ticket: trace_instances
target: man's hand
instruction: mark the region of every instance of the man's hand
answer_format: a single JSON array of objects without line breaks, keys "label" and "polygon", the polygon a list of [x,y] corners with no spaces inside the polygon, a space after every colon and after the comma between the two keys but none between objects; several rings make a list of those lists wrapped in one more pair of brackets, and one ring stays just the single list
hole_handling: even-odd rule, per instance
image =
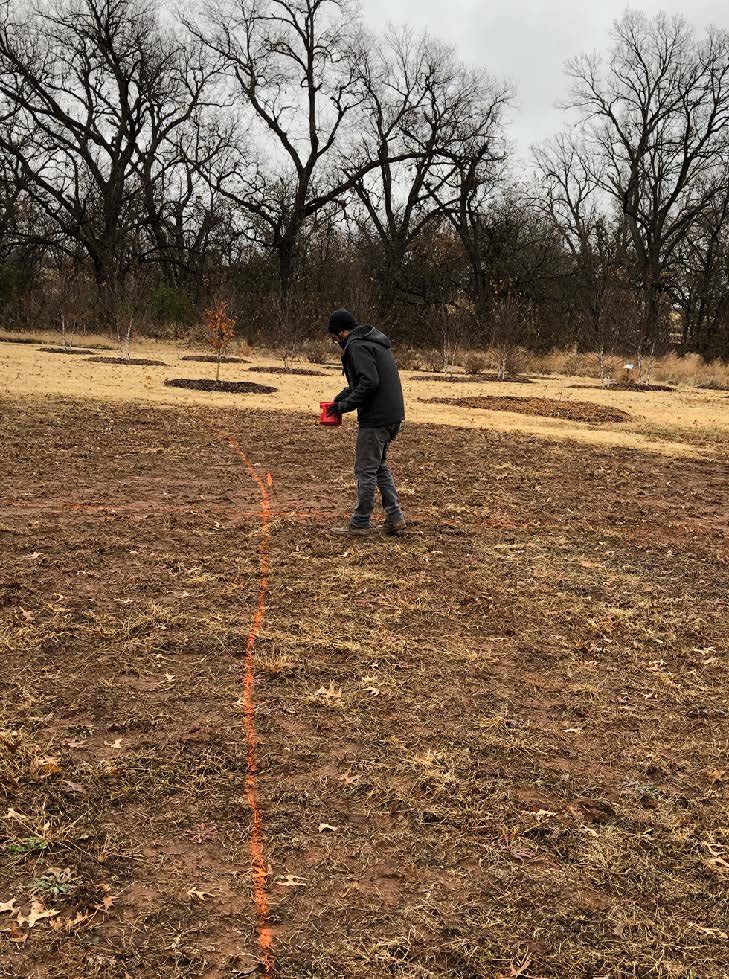
[{"label": "man's hand", "polygon": [[338,403],[334,402],[327,407],[327,417],[341,416],[342,412]]}]

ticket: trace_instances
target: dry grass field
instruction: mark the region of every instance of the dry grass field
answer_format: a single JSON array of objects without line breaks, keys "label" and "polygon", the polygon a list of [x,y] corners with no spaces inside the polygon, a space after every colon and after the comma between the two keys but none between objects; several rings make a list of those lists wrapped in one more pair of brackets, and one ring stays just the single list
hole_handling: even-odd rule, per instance
[{"label": "dry grass field", "polygon": [[[164,378],[213,376],[214,366],[180,360],[188,351],[161,344],[140,345],[134,356],[164,361],[167,367],[122,367],[42,352],[30,345],[0,344],[0,658],[0,975],[5,979],[225,979],[266,974],[286,979],[722,979],[729,977],[729,719],[728,686],[729,396],[690,388],[651,393],[574,389],[574,379],[549,378],[525,385],[406,381],[410,419],[391,454],[411,530],[402,538],[341,539],[328,532],[352,502],[352,428],[322,429],[315,409],[341,382],[332,368],[304,378],[264,373],[271,361],[224,365],[223,378],[257,380],[278,389],[271,395],[224,395],[163,387]],[[587,421],[430,401],[498,396],[561,404],[591,403]],[[254,670],[255,765],[251,769],[245,675]],[[252,865],[251,839],[259,829],[265,850],[263,880]],[[594,406],[627,413],[627,420],[604,422]],[[272,962],[261,953],[261,926],[270,928]],[[252,779],[262,822],[250,820]],[[262,887],[268,907],[264,921],[255,901]]]}]

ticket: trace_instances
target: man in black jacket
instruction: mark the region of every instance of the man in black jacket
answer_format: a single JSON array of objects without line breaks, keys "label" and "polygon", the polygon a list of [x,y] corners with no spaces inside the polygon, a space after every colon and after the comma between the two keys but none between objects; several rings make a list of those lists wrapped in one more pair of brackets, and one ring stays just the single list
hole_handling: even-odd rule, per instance
[{"label": "man in black jacket", "polygon": [[390,340],[377,329],[359,324],[347,309],[338,309],[331,315],[328,330],[337,340],[342,349],[342,365],[348,384],[336,397],[328,413],[338,415],[357,410],[359,428],[356,445],[355,466],[358,502],[347,527],[334,528],[335,532],[363,537],[375,531],[370,524],[377,488],[381,494],[385,517],[383,528],[386,533],[399,534],[406,528],[394,482],[386,460],[388,447],[397,435],[405,416],[403,394],[398,370],[392,353]]}]

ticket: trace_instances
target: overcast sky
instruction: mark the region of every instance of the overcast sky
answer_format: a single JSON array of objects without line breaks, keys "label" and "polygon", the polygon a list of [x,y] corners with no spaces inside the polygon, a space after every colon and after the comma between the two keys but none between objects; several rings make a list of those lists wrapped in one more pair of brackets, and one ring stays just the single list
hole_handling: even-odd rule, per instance
[{"label": "overcast sky", "polygon": [[[365,23],[373,30],[383,30],[389,22],[396,24],[408,23],[454,45],[462,59],[472,65],[486,67],[492,74],[512,80],[517,90],[517,106],[511,130],[519,154],[526,157],[532,143],[540,141],[562,127],[562,114],[554,105],[566,92],[562,68],[567,59],[582,52],[608,49],[612,22],[626,9],[626,3],[616,0],[476,0],[362,0]],[[629,5],[652,15],[662,9],[668,13],[684,13],[692,24],[701,29],[710,24],[729,29],[729,3],[725,0],[696,0],[692,3],[650,2]]]}]

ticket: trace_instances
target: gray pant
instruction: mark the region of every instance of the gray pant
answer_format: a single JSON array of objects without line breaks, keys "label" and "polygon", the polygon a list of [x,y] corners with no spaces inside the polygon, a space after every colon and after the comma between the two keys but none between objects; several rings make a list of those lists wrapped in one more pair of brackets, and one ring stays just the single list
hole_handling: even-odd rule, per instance
[{"label": "gray pant", "polygon": [[358,504],[352,515],[350,522],[351,527],[365,528],[369,526],[375,503],[376,489],[380,491],[387,520],[393,522],[401,521],[403,517],[394,481],[386,461],[388,447],[398,434],[400,427],[400,422],[391,426],[376,428],[360,428],[357,436],[354,472],[357,480]]}]

